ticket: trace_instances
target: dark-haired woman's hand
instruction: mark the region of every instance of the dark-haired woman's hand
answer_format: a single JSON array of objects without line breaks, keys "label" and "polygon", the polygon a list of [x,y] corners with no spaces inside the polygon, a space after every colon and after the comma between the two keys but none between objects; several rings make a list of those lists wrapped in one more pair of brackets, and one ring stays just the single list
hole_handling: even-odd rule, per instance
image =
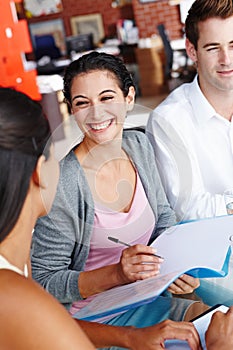
[{"label": "dark-haired woman's hand", "polygon": [[223,313],[219,311],[216,311],[213,315],[211,319],[211,321],[207,331],[205,335],[206,345],[208,350],[226,350],[233,349],[233,307],[231,307],[226,314]]},{"label": "dark-haired woman's hand", "polygon": [[130,349],[135,350],[147,349],[148,350],[161,350],[165,348],[164,341],[171,339],[175,339],[184,340],[188,342],[190,349],[195,350],[201,350],[201,347],[198,334],[195,328],[192,323],[186,322],[176,322],[169,320],[167,320],[153,326],[144,328],[136,329],[136,328],[132,330],[132,335],[130,338]]}]

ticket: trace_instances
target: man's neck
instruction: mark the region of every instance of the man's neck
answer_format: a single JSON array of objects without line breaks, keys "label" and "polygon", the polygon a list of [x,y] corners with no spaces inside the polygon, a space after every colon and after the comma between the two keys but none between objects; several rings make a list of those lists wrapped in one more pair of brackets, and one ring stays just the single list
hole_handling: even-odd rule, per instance
[{"label": "man's neck", "polygon": [[225,90],[221,90],[214,87],[208,85],[208,86],[199,80],[199,85],[202,92],[205,97],[219,115],[226,119],[230,121],[232,120],[233,112],[233,90],[229,91]]},{"label": "man's neck", "polygon": [[[215,98],[214,97],[212,94],[209,98],[207,96],[207,99],[209,102],[213,107],[218,114],[227,120],[230,121],[232,120],[233,112],[233,93],[232,96],[230,98],[226,96],[223,97],[223,94],[220,94],[219,95],[219,96]],[[221,95],[222,95],[222,99],[221,96]]]}]

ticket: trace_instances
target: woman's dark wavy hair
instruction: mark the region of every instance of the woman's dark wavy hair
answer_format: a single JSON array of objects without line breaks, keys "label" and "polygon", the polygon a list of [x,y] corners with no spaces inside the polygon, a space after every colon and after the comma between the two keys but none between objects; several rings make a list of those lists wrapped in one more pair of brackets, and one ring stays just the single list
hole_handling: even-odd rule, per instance
[{"label": "woman's dark wavy hair", "polygon": [[38,158],[43,154],[49,158],[49,147],[51,134],[49,124],[42,111],[40,104],[32,100],[26,95],[18,91],[8,88],[0,88],[0,167],[1,171],[0,180],[0,242],[2,242],[12,229],[17,221],[25,200],[29,187],[30,179],[37,163]]},{"label": "woman's dark wavy hair", "polygon": [[72,83],[74,78],[79,75],[85,73],[98,70],[108,71],[112,73],[116,78],[119,86],[123,93],[125,97],[128,95],[129,89],[130,86],[134,86],[134,84],[131,76],[125,65],[121,59],[111,54],[101,53],[93,51],[93,52],[86,54],[82,56],[78,59],[72,62],[66,69],[64,77],[64,87],[63,91],[66,102],[71,106],[71,89]]},{"label": "woman's dark wavy hair", "polygon": [[196,0],[192,5],[188,13],[185,23],[185,30],[186,36],[189,40],[194,46],[197,51],[197,45],[199,37],[198,23],[214,17],[224,19],[228,18],[233,16],[233,0]]}]

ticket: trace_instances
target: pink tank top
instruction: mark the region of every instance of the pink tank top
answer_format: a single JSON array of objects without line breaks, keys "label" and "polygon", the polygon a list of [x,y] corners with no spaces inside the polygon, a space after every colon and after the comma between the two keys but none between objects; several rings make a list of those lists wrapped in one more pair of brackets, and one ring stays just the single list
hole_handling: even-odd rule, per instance
[{"label": "pink tank top", "polygon": [[[93,231],[90,244],[90,249],[84,270],[87,271],[119,262],[122,251],[126,247],[120,244],[117,244],[108,240],[108,236],[115,237],[131,245],[139,243],[147,245],[153,231],[155,224],[155,219],[154,214],[147,199],[146,195],[139,176],[137,175],[137,180],[135,194],[130,209],[127,213],[114,211],[95,202],[95,214]],[[73,303],[69,313],[73,314],[88,304],[94,297],[89,297],[87,299]]]}]

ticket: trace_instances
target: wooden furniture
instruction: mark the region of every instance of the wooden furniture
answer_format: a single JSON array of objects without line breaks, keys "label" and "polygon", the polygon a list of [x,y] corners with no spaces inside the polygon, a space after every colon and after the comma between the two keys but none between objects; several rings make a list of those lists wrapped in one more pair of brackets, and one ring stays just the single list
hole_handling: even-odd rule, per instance
[{"label": "wooden furniture", "polygon": [[167,92],[167,87],[164,75],[164,71],[165,57],[163,47],[141,48],[136,48],[135,53],[136,51],[136,57],[138,65],[139,73],[139,81],[140,91],[142,96],[151,96]]}]

